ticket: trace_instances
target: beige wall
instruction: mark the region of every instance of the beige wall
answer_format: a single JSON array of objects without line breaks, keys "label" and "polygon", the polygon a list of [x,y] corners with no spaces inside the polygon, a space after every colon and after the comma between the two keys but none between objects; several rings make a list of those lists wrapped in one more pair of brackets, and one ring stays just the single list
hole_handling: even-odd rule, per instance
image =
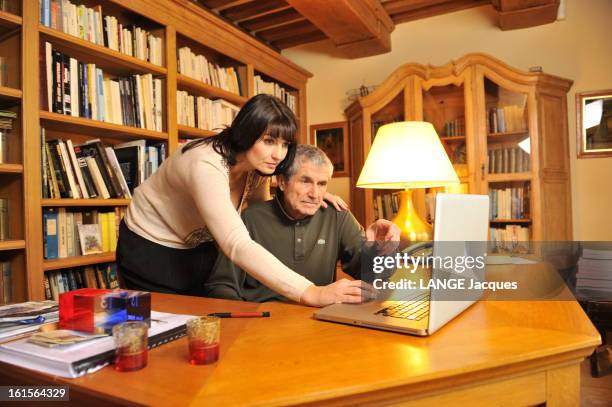
[{"label": "beige wall", "polygon": [[[545,72],[571,79],[575,82],[568,95],[569,127],[574,240],[612,240],[612,158],[576,159],[574,96],[576,92],[612,88],[612,0],[567,0],[566,20],[528,29],[503,32],[495,24],[495,15],[491,5],[398,25],[392,35],[392,52],[379,56],[350,60],[335,57],[333,47],[325,41],[285,50],[284,55],[313,73],[314,77],[308,83],[308,122],[312,124],[344,120],[343,109],[346,105],[346,92],[363,84],[372,85],[380,83],[399,65],[410,62],[427,63],[439,66],[470,52],[488,53],[517,68],[526,70],[531,66],[542,66]],[[334,180],[331,189],[348,200],[350,186],[347,178]]]}]

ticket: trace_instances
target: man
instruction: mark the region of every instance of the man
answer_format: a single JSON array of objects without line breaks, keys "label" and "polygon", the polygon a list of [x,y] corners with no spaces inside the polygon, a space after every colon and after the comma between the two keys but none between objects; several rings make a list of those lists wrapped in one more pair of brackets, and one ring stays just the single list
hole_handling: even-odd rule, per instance
[{"label": "man", "polygon": [[[321,204],[333,171],[333,164],[321,149],[308,145],[299,145],[292,165],[283,176],[279,176],[277,194],[273,200],[251,206],[243,212],[242,217],[252,239],[268,250],[287,266],[319,286],[331,285],[336,279],[336,263],[340,259],[344,272],[359,280],[361,246],[364,240],[362,228],[349,211],[338,211],[331,207],[323,208]],[[285,299],[237,267],[221,253],[205,286],[205,296],[259,302]],[[399,228],[387,220],[378,220],[367,228],[366,237],[368,241],[399,241]]]}]

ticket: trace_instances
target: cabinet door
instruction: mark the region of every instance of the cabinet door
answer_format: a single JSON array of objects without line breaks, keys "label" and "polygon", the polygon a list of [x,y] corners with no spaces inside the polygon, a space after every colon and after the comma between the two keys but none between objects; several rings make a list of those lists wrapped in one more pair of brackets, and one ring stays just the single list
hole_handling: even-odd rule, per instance
[{"label": "cabinet door", "polygon": [[422,117],[416,119],[432,123],[451,161],[460,180],[460,184],[441,188],[429,188],[423,191],[418,191],[414,194],[420,197],[415,202],[416,209],[426,220],[433,221],[435,196],[438,192],[459,193],[477,193],[472,178],[474,171],[475,151],[473,133],[473,124],[474,120],[471,114],[472,96],[469,73],[465,71],[462,75],[458,76],[445,77],[443,80],[437,79],[422,82],[420,95],[417,95],[417,106],[422,106]]},{"label": "cabinet door", "polygon": [[530,127],[530,111],[534,104],[529,88],[518,85],[494,73],[482,70],[477,81],[481,87],[480,101],[478,105],[482,134],[480,138],[482,145],[480,153],[480,170],[483,189],[490,196],[490,238],[499,248],[514,251],[521,251],[521,245],[532,237],[532,198],[533,191],[532,174],[533,160],[531,152],[533,131]]}]

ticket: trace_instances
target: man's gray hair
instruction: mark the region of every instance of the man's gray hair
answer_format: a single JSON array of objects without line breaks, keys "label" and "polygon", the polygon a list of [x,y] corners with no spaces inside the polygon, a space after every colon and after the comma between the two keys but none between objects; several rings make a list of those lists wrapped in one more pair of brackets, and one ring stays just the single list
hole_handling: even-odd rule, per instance
[{"label": "man's gray hair", "polygon": [[299,144],[296,149],[295,157],[291,166],[287,169],[283,175],[286,180],[290,179],[304,163],[308,162],[316,166],[322,166],[326,165],[329,169],[330,178],[333,172],[333,165],[331,161],[321,149],[313,145]]}]

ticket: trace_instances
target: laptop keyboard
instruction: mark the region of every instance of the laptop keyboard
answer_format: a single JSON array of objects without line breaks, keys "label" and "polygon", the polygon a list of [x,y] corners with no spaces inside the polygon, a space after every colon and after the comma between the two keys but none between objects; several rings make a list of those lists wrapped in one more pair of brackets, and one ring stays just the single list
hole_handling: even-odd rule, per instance
[{"label": "laptop keyboard", "polygon": [[427,316],[429,312],[429,306],[430,300],[428,291],[414,297],[408,300],[398,301],[394,301],[393,305],[384,308],[376,312],[375,315],[380,315],[398,318],[418,321],[421,320]]}]

